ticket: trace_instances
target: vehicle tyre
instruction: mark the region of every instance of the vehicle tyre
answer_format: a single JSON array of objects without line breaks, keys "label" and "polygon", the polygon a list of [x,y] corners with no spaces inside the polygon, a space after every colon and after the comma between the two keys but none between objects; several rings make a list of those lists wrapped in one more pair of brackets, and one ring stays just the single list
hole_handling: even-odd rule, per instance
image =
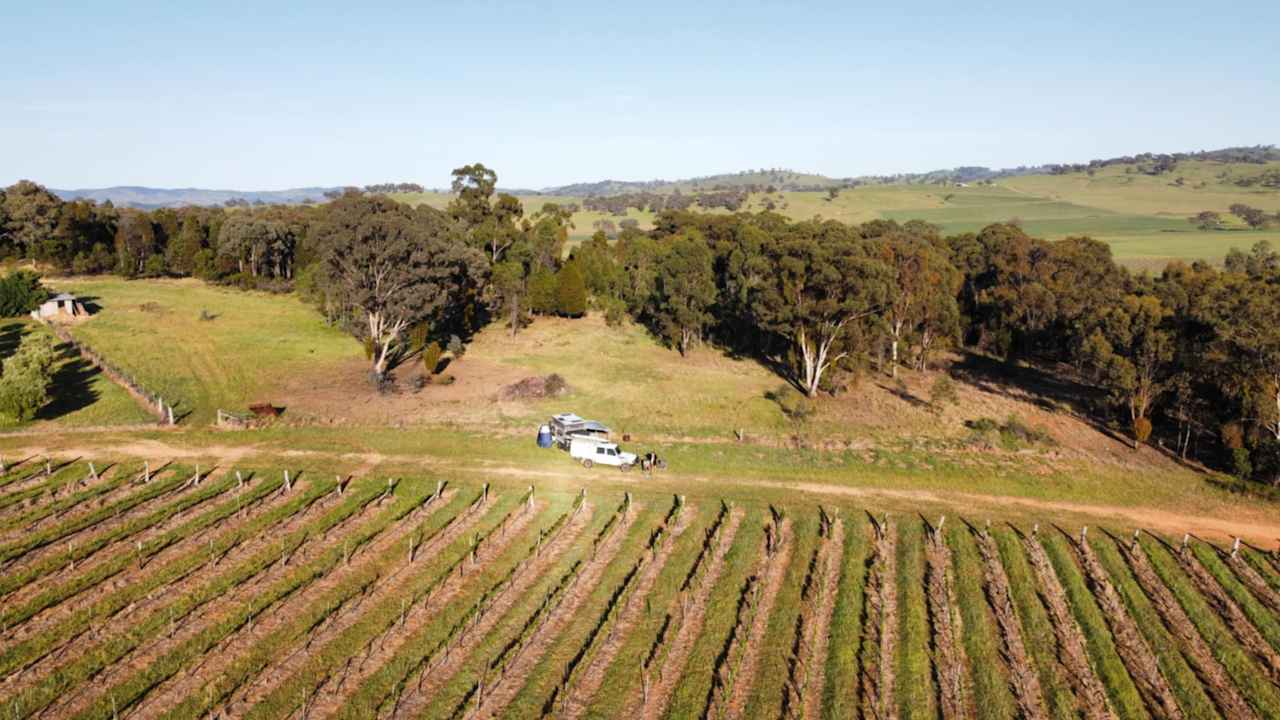
[{"label": "vehicle tyre", "polygon": [[620,466],[621,471],[625,473],[630,471],[632,468],[632,464],[624,464]]},{"label": "vehicle tyre", "polygon": [[593,465],[593,461],[589,459],[584,459],[582,462],[583,467],[590,469]]}]

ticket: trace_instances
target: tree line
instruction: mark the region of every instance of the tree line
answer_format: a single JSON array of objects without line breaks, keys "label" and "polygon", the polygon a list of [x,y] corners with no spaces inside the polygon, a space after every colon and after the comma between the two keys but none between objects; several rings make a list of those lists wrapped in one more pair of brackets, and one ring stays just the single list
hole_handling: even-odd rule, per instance
[{"label": "tree line", "polygon": [[613,324],[632,317],[679,353],[703,342],[766,362],[808,396],[856,391],[861,376],[930,368],[947,351],[962,349],[1012,361],[1047,363],[1098,391],[1094,416],[1128,433],[1135,445],[1157,440],[1174,451],[1249,477],[1280,482],[1280,256],[1265,242],[1232,254],[1221,269],[1204,262],[1171,262],[1160,274],[1132,273],[1114,262],[1108,245],[1084,236],[1051,241],[1031,237],[1016,225],[994,223],[979,232],[946,236],[929,223],[876,220],[859,225],[820,220],[792,221],[773,212],[714,214],[664,209],[649,232],[629,225],[612,238],[601,230],[566,254],[572,213],[550,202],[530,214],[515,197],[496,191],[496,172],[478,163],[453,170],[453,199],[447,208],[411,207],[381,196],[349,191],[322,205],[229,210],[204,208],[143,212],[78,201],[63,204],[30,182],[7,189],[0,204],[3,251],[76,272],[117,272],[125,276],[188,275],[258,287],[292,287],[365,345],[374,381],[387,382],[397,365],[449,337],[454,347],[492,321],[517,334],[533,314],[579,316],[594,308]]},{"label": "tree line", "polygon": [[[1274,225],[1280,224],[1280,212],[1269,214],[1262,210],[1242,203],[1234,203],[1229,208],[1229,212],[1247,225],[1250,229],[1261,230],[1269,229]],[[1221,213],[1214,211],[1206,210],[1189,217],[1187,221],[1203,230],[1220,230],[1227,228]]]}]

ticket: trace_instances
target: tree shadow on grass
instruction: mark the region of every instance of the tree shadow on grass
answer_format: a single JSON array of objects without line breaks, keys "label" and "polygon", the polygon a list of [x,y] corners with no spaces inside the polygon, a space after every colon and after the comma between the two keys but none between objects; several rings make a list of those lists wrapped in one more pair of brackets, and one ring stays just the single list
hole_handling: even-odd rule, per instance
[{"label": "tree shadow on grass", "polygon": [[950,371],[951,376],[984,391],[1012,399],[1030,403],[1048,412],[1069,415],[1079,420],[1098,432],[1120,443],[1131,444],[1132,440],[1107,425],[1097,414],[1097,409],[1105,404],[1105,392],[1072,378],[1072,372],[1058,371],[1053,367],[1024,363],[1010,363],[970,351],[964,351],[962,360],[952,365]]},{"label": "tree shadow on grass", "polygon": [[59,358],[62,363],[54,373],[50,389],[50,401],[36,413],[36,420],[53,420],[82,409],[91,405],[99,399],[100,393],[92,386],[100,371],[82,358],[69,344],[63,343],[58,346]]},{"label": "tree shadow on grass", "polygon": [[76,299],[90,316],[97,314],[102,308],[98,301],[101,299],[97,296],[91,295],[77,295]]},{"label": "tree shadow on grass", "polygon": [[16,322],[0,327],[0,359],[6,359],[15,353],[22,339],[30,331],[24,324]]},{"label": "tree shadow on grass", "polygon": [[918,397],[913,394],[903,386],[889,385],[882,382],[876,382],[877,386],[914,407],[924,409],[929,409],[932,405],[927,401]]},{"label": "tree shadow on grass", "polygon": [[1088,387],[1068,377],[1066,373],[1055,373],[1050,369],[1024,363],[1014,364],[973,352],[964,351],[962,360],[952,365],[950,369],[951,375],[987,392],[1018,400],[1028,401],[1048,411],[1060,411],[1064,406],[1081,415],[1088,413],[1088,405],[1101,394],[1096,389]]}]

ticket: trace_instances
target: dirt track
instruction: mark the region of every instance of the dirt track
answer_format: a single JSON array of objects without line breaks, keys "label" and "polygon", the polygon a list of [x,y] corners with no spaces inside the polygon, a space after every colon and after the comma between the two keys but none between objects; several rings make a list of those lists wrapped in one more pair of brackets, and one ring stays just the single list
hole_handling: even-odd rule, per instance
[{"label": "dirt track", "polygon": [[[1177,512],[1148,507],[1084,503],[957,491],[937,491],[860,487],[814,482],[789,482],[745,479],[731,480],[693,475],[678,475],[679,480],[702,484],[736,484],[741,486],[796,491],[828,498],[861,498],[913,505],[922,503],[955,507],[972,516],[986,509],[997,511],[1011,506],[1047,515],[1070,514],[1093,518],[1095,523],[1110,522],[1174,536],[1190,533],[1209,540],[1228,541],[1240,537],[1263,549],[1280,549],[1280,523],[1259,513],[1252,519]],[[330,452],[310,450],[280,450],[250,445],[189,446],[158,440],[124,440],[109,438],[100,443],[85,442],[74,447],[52,447],[39,443],[8,452],[16,456],[44,456],[51,452],[61,457],[130,457],[155,460],[214,459],[224,468],[257,456],[298,458],[339,463],[368,470],[379,464],[410,465],[524,479],[581,480],[581,473],[574,470],[559,472],[498,465],[467,463],[424,455],[394,455],[369,452]],[[633,476],[614,479],[610,482],[642,484],[645,478]]]}]

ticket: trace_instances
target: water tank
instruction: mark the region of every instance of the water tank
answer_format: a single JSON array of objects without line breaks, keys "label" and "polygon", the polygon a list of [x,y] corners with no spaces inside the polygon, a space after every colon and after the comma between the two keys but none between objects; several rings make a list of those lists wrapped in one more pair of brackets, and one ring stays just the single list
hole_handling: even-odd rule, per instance
[{"label": "water tank", "polygon": [[550,427],[546,425],[543,425],[539,427],[537,438],[537,445],[541,448],[548,448],[552,447],[552,436]]}]

